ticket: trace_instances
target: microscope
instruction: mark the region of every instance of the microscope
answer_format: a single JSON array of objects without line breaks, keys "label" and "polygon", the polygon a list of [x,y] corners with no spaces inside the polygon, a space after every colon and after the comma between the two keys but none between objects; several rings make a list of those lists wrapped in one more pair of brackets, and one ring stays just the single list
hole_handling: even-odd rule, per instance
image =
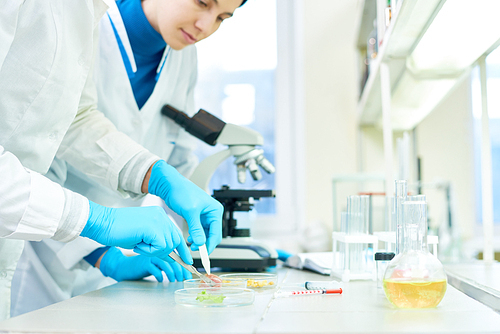
[{"label": "microscope", "polygon": [[[189,180],[208,192],[209,181],[220,164],[233,155],[234,163],[237,168],[237,178],[239,183],[244,183],[246,179],[246,170],[248,169],[253,179],[258,180],[263,177],[258,166],[270,174],[275,172],[275,168],[263,155],[263,150],[255,147],[264,145],[263,137],[257,132],[253,130],[225,122],[201,108],[192,118],[169,105],[164,105],[160,111],[163,115],[173,120],[190,134],[212,146],[219,144],[227,145],[227,149],[218,152],[206,158],[197,167]],[[234,211],[251,211],[255,201],[263,197],[275,197],[275,190],[231,189],[227,186],[222,186],[221,190],[214,190],[213,197],[224,205],[224,213],[222,223],[222,229],[223,239],[210,256],[211,265],[226,270],[251,271],[261,271],[270,266],[275,266],[278,255],[276,250],[263,243],[251,238],[249,229],[237,228],[237,222],[234,218]],[[193,258],[195,266],[201,266],[201,261],[198,253],[194,253]]]}]

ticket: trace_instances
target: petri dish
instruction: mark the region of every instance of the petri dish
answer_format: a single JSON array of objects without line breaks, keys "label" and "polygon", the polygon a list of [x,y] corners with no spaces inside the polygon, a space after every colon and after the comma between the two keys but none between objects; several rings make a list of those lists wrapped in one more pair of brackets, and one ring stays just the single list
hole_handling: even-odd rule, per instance
[{"label": "petri dish", "polygon": [[209,288],[192,288],[182,289],[175,291],[175,299],[176,303],[184,306],[205,307],[229,307],[244,306],[253,304],[255,292],[250,289],[218,287],[213,287]]},{"label": "petri dish", "polygon": [[[247,286],[247,280],[238,278],[230,278],[222,279],[222,282],[215,285],[215,287],[239,288],[246,288]],[[211,287],[210,285],[199,279],[190,279],[184,281],[184,287],[185,289],[190,288],[204,288]]]},{"label": "petri dish", "polygon": [[272,289],[277,287],[277,283],[278,279],[277,274],[267,273],[237,273],[233,274],[226,274],[220,275],[221,280],[230,279],[243,279],[247,281],[247,289]]}]

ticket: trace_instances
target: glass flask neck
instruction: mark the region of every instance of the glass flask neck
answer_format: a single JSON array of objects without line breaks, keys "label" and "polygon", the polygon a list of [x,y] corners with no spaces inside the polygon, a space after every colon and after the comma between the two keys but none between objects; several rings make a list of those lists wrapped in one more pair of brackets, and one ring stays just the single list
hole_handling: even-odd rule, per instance
[{"label": "glass flask neck", "polygon": [[403,243],[403,252],[414,251],[427,251],[427,222],[426,201],[407,201],[402,203],[403,227],[403,234],[404,238]]}]

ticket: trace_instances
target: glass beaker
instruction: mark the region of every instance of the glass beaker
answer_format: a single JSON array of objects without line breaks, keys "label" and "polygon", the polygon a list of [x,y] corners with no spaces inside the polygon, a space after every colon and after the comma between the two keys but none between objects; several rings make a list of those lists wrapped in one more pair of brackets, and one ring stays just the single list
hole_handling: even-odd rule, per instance
[{"label": "glass beaker", "polygon": [[400,308],[427,308],[436,307],[443,299],[447,286],[447,279],[443,266],[439,260],[427,250],[427,218],[425,201],[404,201],[401,205],[403,228],[402,252],[391,260],[384,275],[383,285],[386,296],[393,305]]}]

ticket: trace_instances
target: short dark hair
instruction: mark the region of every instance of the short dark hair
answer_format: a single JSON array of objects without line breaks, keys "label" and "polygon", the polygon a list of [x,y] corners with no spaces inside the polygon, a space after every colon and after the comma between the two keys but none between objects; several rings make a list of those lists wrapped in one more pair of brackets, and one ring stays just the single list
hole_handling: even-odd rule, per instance
[{"label": "short dark hair", "polygon": [[243,1],[240,6],[240,7],[244,5],[247,0],[243,0]]}]

